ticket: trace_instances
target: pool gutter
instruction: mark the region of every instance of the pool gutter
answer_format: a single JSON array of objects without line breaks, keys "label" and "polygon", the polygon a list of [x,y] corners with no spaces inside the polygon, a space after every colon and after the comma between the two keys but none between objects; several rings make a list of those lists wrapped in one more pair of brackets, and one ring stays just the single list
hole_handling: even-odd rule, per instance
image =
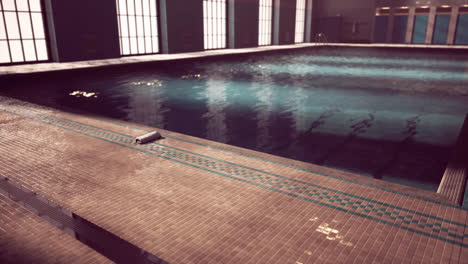
[{"label": "pool gutter", "polygon": [[[466,184],[468,175],[468,114],[467,114],[456,144],[453,151],[450,159],[438,189],[437,193],[445,197],[459,205],[462,205],[464,199],[465,191]],[[468,206],[466,203],[463,207]]]},{"label": "pool gutter", "polygon": [[342,43],[300,43],[302,44],[264,46],[260,47],[236,49],[222,49],[197,52],[170,54],[142,55],[143,56],[128,56],[114,59],[96,60],[73,62],[52,62],[29,64],[14,65],[8,66],[0,66],[0,77],[5,76],[26,74],[48,72],[62,71],[99,68],[113,66],[147,63],[156,62],[171,61],[220,56],[266,52],[297,49],[315,47],[359,47],[382,48],[410,48],[464,50],[468,50],[468,45],[425,45],[403,44],[364,44]]}]

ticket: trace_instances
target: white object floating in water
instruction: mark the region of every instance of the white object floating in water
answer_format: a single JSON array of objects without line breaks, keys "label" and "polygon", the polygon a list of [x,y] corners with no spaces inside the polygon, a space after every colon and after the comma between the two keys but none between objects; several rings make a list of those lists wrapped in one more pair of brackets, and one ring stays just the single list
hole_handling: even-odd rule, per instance
[{"label": "white object floating in water", "polygon": [[135,141],[138,144],[144,144],[150,142],[154,140],[160,139],[162,137],[160,133],[156,131],[154,131],[147,134],[137,137]]}]

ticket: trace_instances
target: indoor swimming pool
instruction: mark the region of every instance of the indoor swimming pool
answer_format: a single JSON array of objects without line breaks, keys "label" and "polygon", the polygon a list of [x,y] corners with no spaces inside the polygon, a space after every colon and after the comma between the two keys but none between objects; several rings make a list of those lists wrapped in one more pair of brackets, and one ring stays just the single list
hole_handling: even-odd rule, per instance
[{"label": "indoor swimming pool", "polygon": [[6,78],[1,81],[0,94],[62,109],[82,111],[147,125],[267,153],[434,191],[439,184],[468,109],[468,55],[462,51],[374,48],[342,48],[322,47],[283,52],[241,55],[110,68],[96,70],[59,72]]}]

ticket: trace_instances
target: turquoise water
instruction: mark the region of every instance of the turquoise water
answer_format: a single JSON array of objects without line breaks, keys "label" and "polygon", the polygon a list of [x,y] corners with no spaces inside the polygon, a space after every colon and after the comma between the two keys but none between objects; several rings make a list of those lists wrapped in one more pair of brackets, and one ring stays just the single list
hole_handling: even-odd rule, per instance
[{"label": "turquoise water", "polygon": [[142,67],[75,73],[63,73],[2,81],[0,93],[6,95],[61,108],[84,111],[161,128],[281,156],[361,174],[367,176],[436,191],[451,151],[468,110],[468,55],[451,51],[433,51],[429,53],[417,50],[328,48],[321,48],[290,52],[170,63]]}]

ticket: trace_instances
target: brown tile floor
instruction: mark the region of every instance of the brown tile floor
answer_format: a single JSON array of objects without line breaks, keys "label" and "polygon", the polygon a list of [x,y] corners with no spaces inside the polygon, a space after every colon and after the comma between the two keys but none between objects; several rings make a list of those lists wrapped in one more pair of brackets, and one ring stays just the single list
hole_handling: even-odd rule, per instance
[{"label": "brown tile floor", "polygon": [[110,261],[93,250],[76,240],[66,233],[54,227],[43,219],[29,211],[0,193],[0,263],[94,263],[112,263]]},{"label": "brown tile floor", "polygon": [[0,97],[0,175],[48,198],[59,205],[87,219],[110,232],[171,263],[468,263],[467,211],[451,204],[436,194],[366,178],[351,174],[228,146],[167,131],[161,131],[166,138],[152,144],[144,145],[133,145],[133,138],[151,129],[147,127],[71,114]]}]

